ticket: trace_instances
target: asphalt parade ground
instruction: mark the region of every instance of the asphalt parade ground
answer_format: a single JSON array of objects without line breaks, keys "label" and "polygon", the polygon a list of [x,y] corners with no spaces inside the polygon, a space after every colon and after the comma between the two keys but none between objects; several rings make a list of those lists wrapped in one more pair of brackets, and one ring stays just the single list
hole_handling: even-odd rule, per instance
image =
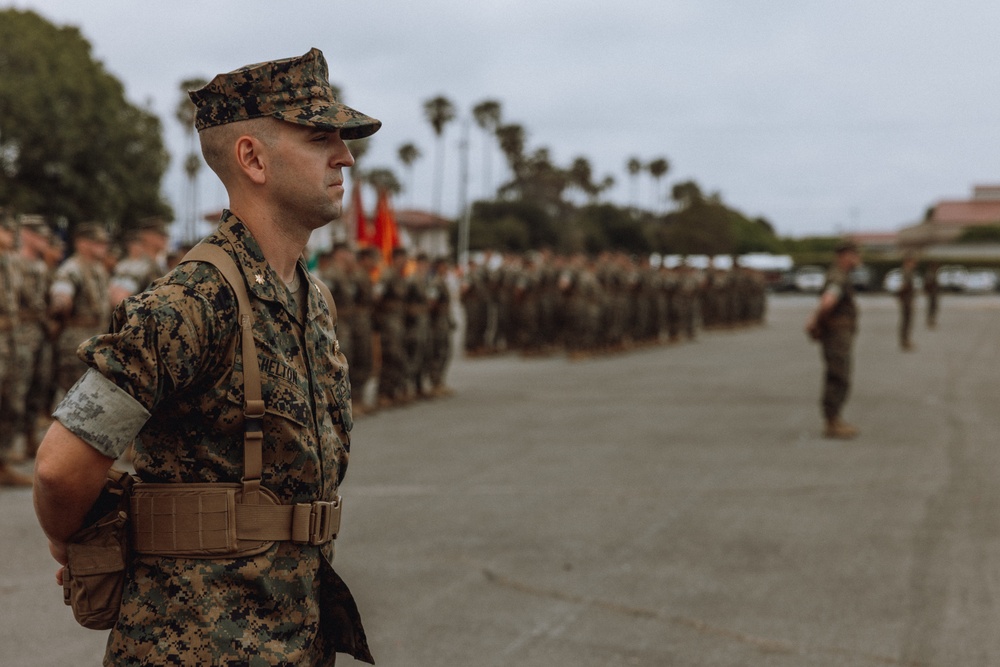
[{"label": "asphalt parade ground", "polygon": [[[384,667],[824,666],[988,666],[1000,664],[1000,411],[997,388],[1000,351],[1000,296],[944,297],[938,328],[926,330],[921,301],[912,353],[898,350],[896,304],[887,296],[862,297],[854,388],[844,416],[863,431],[853,442],[823,439],[819,413],[820,353],[801,331],[814,297],[771,297],[766,325],[735,331],[704,332],[695,343],[648,348],[575,362],[560,356],[530,360],[514,356],[455,361],[450,375],[455,396],[361,418],[356,424],[336,566],[359,600],[376,663]],[[2,490],[0,499],[0,666],[29,667],[100,664],[106,634],[76,627],[62,596],[26,490]],[[360,664],[340,655],[338,665]]]}]

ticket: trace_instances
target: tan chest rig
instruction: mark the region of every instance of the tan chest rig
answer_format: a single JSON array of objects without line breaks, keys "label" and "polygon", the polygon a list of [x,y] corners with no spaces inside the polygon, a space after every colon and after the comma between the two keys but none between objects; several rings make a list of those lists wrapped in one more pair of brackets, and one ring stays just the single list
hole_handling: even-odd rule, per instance
[{"label": "tan chest rig", "polygon": [[[130,512],[133,553],[141,555],[200,558],[231,558],[256,555],[267,550],[278,540],[307,545],[321,545],[335,539],[340,527],[341,499],[283,505],[271,491],[261,486],[264,403],[262,396],[260,368],[252,331],[253,314],[243,276],[228,253],[218,246],[201,242],[181,260],[207,262],[217,267],[237,296],[244,374],[244,450],[243,477],[240,483],[135,483],[131,490]],[[328,289],[317,280],[335,318],[336,309]]]}]

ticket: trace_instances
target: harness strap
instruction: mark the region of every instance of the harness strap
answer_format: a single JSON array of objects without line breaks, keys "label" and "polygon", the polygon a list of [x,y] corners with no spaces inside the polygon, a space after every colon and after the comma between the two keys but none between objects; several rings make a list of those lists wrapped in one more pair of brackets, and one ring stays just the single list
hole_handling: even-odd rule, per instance
[{"label": "harness strap", "polygon": [[262,470],[263,420],[265,409],[262,393],[259,363],[252,331],[253,313],[246,287],[245,279],[232,258],[222,247],[202,242],[190,250],[181,261],[201,261],[209,263],[216,267],[230,285],[237,297],[244,372],[244,449],[243,504],[258,504]]}]

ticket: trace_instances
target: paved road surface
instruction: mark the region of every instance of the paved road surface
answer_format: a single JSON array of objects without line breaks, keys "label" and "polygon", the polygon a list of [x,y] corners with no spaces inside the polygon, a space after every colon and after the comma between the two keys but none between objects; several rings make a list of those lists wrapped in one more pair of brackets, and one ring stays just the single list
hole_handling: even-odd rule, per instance
[{"label": "paved road surface", "polygon": [[[916,329],[914,354],[898,352],[895,341],[896,309],[888,296],[864,297],[854,392],[845,415],[864,431],[853,443],[820,438],[818,349],[800,331],[813,298],[774,297],[767,326],[738,332],[704,334],[699,342],[574,363],[561,358],[525,360],[514,357],[457,362],[452,372],[455,397],[359,420],[347,485],[345,516],[336,564],[358,597],[380,666],[519,667],[694,666],[983,666],[1000,664],[1000,468],[998,384],[1000,298],[946,297],[938,330]],[[28,491],[0,493],[0,664],[28,667],[99,664],[104,636],[75,626],[52,579],[54,569],[34,521]]]}]

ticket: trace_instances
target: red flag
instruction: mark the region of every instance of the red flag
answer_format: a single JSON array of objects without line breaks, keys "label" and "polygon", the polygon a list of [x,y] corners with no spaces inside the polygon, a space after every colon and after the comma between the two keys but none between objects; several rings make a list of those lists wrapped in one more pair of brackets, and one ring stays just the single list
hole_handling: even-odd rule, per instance
[{"label": "red flag", "polygon": [[375,233],[371,243],[381,251],[386,264],[391,263],[392,255],[392,250],[400,245],[398,231],[394,214],[388,199],[388,191],[380,190],[375,213]]},{"label": "red flag", "polygon": [[355,222],[355,230],[356,240],[358,247],[363,247],[373,245],[373,236],[371,232],[364,212],[361,195],[361,186],[360,182],[355,182],[353,186],[351,205],[352,212]]}]

